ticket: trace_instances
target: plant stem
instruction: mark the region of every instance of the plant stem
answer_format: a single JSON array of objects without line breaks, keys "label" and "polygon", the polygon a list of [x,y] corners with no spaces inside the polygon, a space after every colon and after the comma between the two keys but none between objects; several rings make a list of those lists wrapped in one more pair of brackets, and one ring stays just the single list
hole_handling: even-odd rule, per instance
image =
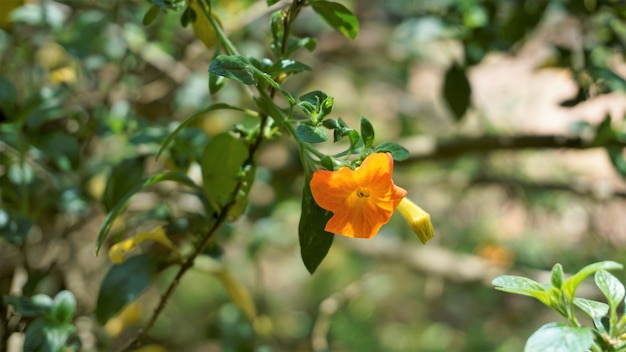
[{"label": "plant stem", "polygon": [[[161,314],[184,275],[194,264],[195,259],[201,254],[208,243],[214,235],[228,219],[229,212],[237,203],[238,195],[244,186],[244,181],[240,180],[236,185],[228,202],[222,206],[220,211],[212,226],[197,245],[194,251],[184,260],[174,278],[163,294],[145,327],[138,332],[136,336],[125,344],[119,351],[127,351],[139,347]],[[277,90],[272,87],[269,93],[259,89],[260,96],[267,101],[271,111],[269,115],[263,113],[259,114],[260,120],[259,128],[254,142],[250,145],[248,157],[243,166],[254,163],[255,156],[266,137],[264,131],[269,120],[269,116],[274,116],[277,123],[297,139],[295,129],[287,122],[288,118],[278,106],[272,101]],[[230,41],[210,12],[210,3],[207,7],[206,0],[198,0],[205,16],[208,18],[225,50],[231,55],[238,55],[238,51]],[[289,9],[296,13],[301,5],[301,1],[296,0]],[[295,17],[294,13],[290,18],[289,26]],[[286,49],[286,41],[284,41],[283,54]],[[298,141],[302,151],[302,142]]]},{"label": "plant stem", "polygon": [[[236,48],[225,34],[219,24],[212,15],[211,12],[210,0],[198,0],[205,16],[206,16],[213,28],[222,45],[226,51],[230,55],[239,55],[238,51]],[[207,2],[205,1],[209,1],[208,6],[207,10]]]}]

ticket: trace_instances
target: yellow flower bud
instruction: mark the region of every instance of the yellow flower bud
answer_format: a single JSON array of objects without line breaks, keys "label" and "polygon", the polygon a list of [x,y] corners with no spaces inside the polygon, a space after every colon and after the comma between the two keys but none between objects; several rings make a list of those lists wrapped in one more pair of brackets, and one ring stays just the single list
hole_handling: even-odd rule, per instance
[{"label": "yellow flower bud", "polygon": [[403,198],[397,208],[401,215],[404,217],[411,228],[416,234],[421,241],[424,245],[426,242],[434,237],[434,229],[430,219],[430,215],[417,205],[407,198]]}]

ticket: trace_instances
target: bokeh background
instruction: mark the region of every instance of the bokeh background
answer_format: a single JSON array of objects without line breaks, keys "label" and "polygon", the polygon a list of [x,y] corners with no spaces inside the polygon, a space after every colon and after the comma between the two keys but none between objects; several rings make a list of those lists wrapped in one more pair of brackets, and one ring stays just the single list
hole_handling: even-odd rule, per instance
[{"label": "bokeh background", "polygon": [[[296,23],[295,33],[317,37],[317,49],[296,56],[314,70],[287,81],[286,88],[296,96],[316,89],[336,98],[333,113],[355,128],[363,115],[373,123],[377,142],[394,141],[410,150],[413,158],[396,164],[393,178],[431,215],[437,236],[424,247],[398,215],[372,241],[337,237],[326,259],[311,277],[301,262],[297,234],[303,176],[295,143],[285,137],[264,144],[247,213],[218,233],[216,255],[233,276],[226,279],[203,269],[216,263],[202,263],[186,275],[151,334],[149,342],[171,351],[520,351],[529,335],[544,323],[561,319],[538,302],[496,291],[490,282],[498,274],[518,274],[549,283],[549,269],[558,262],[570,273],[598,260],[626,261],[626,183],[603,147],[560,147],[559,141],[574,138],[593,140],[598,125],[608,116],[614,129],[622,134],[626,109],[624,52],[610,40],[625,45],[624,6],[620,1],[451,1],[342,1],[360,20],[360,36],[351,42],[306,9]],[[154,156],[166,136],[185,119],[216,101],[253,108],[238,86],[229,81],[216,97],[208,95],[208,66],[214,52],[180,24],[180,13],[162,13],[149,27],[141,24],[149,1],[0,1],[0,99],[4,104],[0,126],[0,293],[29,295],[69,289],[78,297],[77,334],[85,351],[111,351],[141,327],[174,271],[165,271],[150,290],[104,327],[94,322],[93,313],[101,280],[111,264],[106,255],[94,255],[95,240],[106,213],[110,179],[121,176],[135,182],[161,170],[180,170],[199,178],[198,158],[210,137],[247,121],[236,113],[212,112],[184,131],[162,159]],[[269,56],[269,14],[284,2],[269,9],[265,1],[212,1],[225,31],[243,54],[259,58]],[[117,225],[113,241],[152,227],[156,219],[171,219],[199,207],[194,198],[166,183],[138,195]],[[471,104],[463,116],[455,116],[443,94],[447,71],[456,61],[471,84]],[[252,294],[259,317],[251,322],[228,293],[234,285]],[[515,148],[517,137],[559,136],[542,148]],[[19,334],[8,335],[9,320],[2,318],[2,348],[19,346]],[[457,141],[450,156],[439,152],[437,146]],[[584,285],[581,295],[598,299],[599,292]],[[596,66],[607,68],[614,74],[598,80]],[[489,139],[498,147],[474,148]],[[19,226],[8,228],[8,215],[13,216]],[[12,115],[6,107],[12,100],[17,108]],[[7,13],[15,6],[20,6],[8,21]]]}]

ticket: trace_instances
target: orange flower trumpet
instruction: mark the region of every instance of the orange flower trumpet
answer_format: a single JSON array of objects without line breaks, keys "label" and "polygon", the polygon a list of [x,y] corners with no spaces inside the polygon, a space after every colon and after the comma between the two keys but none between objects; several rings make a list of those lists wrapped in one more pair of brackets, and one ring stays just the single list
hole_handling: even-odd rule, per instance
[{"label": "orange flower trumpet", "polygon": [[423,243],[434,237],[434,232],[429,215],[416,205],[406,198],[407,191],[395,185],[392,179],[393,160],[390,153],[373,153],[366,157],[360,166],[354,170],[344,167],[336,171],[319,170],[315,171],[310,183],[311,191],[314,199],[321,208],[331,211],[333,215],[325,226],[326,231],[354,238],[373,238],[382,226],[388,222],[396,208],[404,217]]}]

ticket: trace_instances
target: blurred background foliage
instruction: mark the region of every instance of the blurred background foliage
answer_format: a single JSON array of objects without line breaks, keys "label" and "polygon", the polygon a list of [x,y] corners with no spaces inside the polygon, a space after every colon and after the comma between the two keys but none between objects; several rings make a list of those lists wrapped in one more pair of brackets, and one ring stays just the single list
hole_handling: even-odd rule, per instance
[{"label": "blurred background foliage", "polygon": [[[222,351],[323,351],[521,351],[527,337],[540,325],[559,318],[534,301],[496,292],[489,282],[498,274],[521,273],[547,283],[549,270],[556,261],[573,270],[600,259],[625,262],[626,227],[625,96],[626,6],[621,1],[597,0],[463,0],[431,1],[390,0],[384,1],[341,1],[360,18],[360,35],[350,42],[306,9],[296,23],[295,32],[318,38],[316,51],[299,53],[296,58],[314,69],[285,84],[294,95],[320,89],[336,99],[333,113],[356,127],[362,114],[374,124],[378,140],[394,141],[412,151],[409,160],[396,164],[395,180],[431,214],[438,236],[424,247],[396,216],[372,241],[337,238],[327,258],[312,277],[301,263],[297,234],[303,176],[295,144],[284,138],[264,144],[246,215],[220,231],[212,249],[216,262],[199,263],[183,280],[149,336],[152,350]],[[144,324],[160,293],[173,274],[168,268],[142,297],[102,327],[93,316],[100,284],[111,263],[105,255],[94,256],[94,243],[106,212],[142,179],[162,170],[180,170],[197,179],[202,151],[213,136],[247,120],[229,111],[208,112],[196,125],[184,129],[158,161],[154,157],[165,137],[183,120],[218,101],[243,106],[250,104],[237,85],[227,83],[217,97],[209,95],[207,69],[213,54],[189,27],[181,27],[181,13],[160,12],[149,26],[142,24],[151,5],[148,1],[0,1],[0,292],[4,295],[56,294],[65,289],[76,295],[75,333],[84,351],[113,350]],[[164,182],[138,195],[112,229],[112,243],[167,222],[171,234],[199,226],[195,212],[202,206],[183,190]],[[259,58],[268,57],[269,11],[264,1],[212,1],[227,34],[243,54]],[[24,323],[4,304],[0,310],[0,349],[18,347]],[[157,246],[140,246],[143,252],[163,250]],[[588,289],[587,298],[600,294]]]}]

